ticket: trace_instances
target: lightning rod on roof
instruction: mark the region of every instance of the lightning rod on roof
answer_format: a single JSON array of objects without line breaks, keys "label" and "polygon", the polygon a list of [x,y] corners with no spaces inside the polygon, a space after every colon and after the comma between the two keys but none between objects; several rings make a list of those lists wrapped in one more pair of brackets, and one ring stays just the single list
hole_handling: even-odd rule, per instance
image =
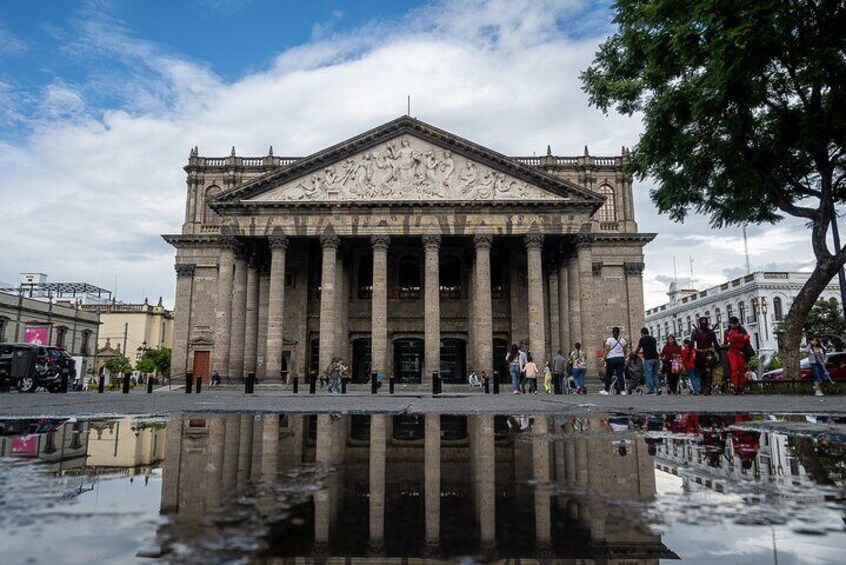
[{"label": "lightning rod on roof", "polygon": [[407,116],[411,117],[410,116],[411,112],[410,111],[411,106],[410,99],[410,95],[408,95],[407,98]]}]

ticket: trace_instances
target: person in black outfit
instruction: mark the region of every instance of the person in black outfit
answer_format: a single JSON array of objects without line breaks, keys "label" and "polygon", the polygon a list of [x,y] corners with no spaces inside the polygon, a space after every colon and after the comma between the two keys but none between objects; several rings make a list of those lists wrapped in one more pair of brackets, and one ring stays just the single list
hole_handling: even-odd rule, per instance
[{"label": "person in black outfit", "polygon": [[700,381],[703,394],[710,395],[712,390],[712,370],[720,350],[720,346],[715,333],[710,327],[708,318],[703,316],[698,319],[698,327],[694,329],[691,336],[696,354],[694,367]]},{"label": "person in black outfit", "polygon": [[638,343],[635,353],[643,352],[644,366],[644,371],[648,394],[654,394],[660,389],[659,374],[659,366],[660,362],[656,339],[649,334],[649,330],[645,327],[641,329],[641,337]]}]

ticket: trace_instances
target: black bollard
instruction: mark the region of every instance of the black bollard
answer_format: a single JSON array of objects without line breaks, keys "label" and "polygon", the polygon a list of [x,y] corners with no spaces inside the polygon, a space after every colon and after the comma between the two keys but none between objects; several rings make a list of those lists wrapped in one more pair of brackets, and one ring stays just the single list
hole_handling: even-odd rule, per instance
[{"label": "black bollard", "polygon": [[371,375],[371,394],[377,394],[378,390],[378,377],[376,372],[372,372]]},{"label": "black bollard", "polygon": [[394,394],[395,387],[395,383],[393,375],[392,374],[389,378],[389,394]]},{"label": "black bollard", "polygon": [[341,393],[346,395],[347,391],[347,387],[348,379],[346,378],[342,378],[341,381]]},{"label": "black bollard", "polygon": [[493,375],[493,394],[496,394],[495,395],[500,393],[499,372],[494,370]]},{"label": "black bollard", "polygon": [[293,379],[293,392],[294,394],[298,394],[299,382],[298,376],[294,376]]},{"label": "black bollard", "polygon": [[553,375],[553,381],[554,395],[558,395],[562,394],[561,385],[561,380],[557,375]]},{"label": "black bollard", "polygon": [[255,372],[248,372],[245,382],[245,394],[254,394],[255,381],[256,379]]},{"label": "black bollard", "polygon": [[98,387],[98,393],[104,393],[105,382],[105,378],[104,374],[99,376]]},{"label": "black bollard", "polygon": [[441,393],[440,379],[438,371],[432,371],[432,379],[433,395],[437,395]]},{"label": "black bollard", "polygon": [[153,391],[153,379],[152,377],[148,377],[146,383],[146,392],[150,395]]},{"label": "black bollard", "polygon": [[125,374],[124,373],[122,384],[122,392],[123,394],[127,394],[129,393],[130,385],[130,379],[129,375]]},{"label": "black bollard", "polygon": [[186,394],[189,394],[193,392],[193,373],[188,371],[185,375],[186,382],[185,385],[185,390]]},{"label": "black bollard", "polygon": [[202,375],[199,375],[196,380],[196,393],[199,394],[201,393],[202,383]]},{"label": "black bollard", "polygon": [[316,386],[317,376],[315,371],[312,371],[309,376],[309,394],[315,394],[316,392]]},{"label": "black bollard", "polygon": [[63,393],[67,393],[68,391],[68,377],[67,373],[63,373],[61,377],[61,392]]},{"label": "black bollard", "polygon": [[483,380],[484,393],[486,394],[490,394],[490,379],[486,377]]}]

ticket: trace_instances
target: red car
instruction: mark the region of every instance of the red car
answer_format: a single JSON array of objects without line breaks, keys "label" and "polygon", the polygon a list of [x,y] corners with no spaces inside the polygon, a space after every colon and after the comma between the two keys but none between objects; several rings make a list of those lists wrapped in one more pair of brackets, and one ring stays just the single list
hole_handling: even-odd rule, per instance
[{"label": "red car", "polygon": [[[835,382],[846,382],[846,352],[831,352],[826,355],[826,366],[832,378]],[[800,366],[801,378],[804,380],[813,380],[813,375],[808,357],[800,361]],[[783,379],[783,369],[776,369],[762,374],[763,380],[779,380]]]}]

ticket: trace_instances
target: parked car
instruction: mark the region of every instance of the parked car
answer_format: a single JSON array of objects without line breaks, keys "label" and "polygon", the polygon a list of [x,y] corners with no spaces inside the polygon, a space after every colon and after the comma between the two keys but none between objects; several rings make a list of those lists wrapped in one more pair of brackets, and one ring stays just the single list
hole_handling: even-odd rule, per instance
[{"label": "parked car", "polygon": [[[846,352],[831,352],[826,354],[826,366],[833,380],[837,382],[846,382]],[[800,371],[802,380],[812,380],[813,376],[811,366],[808,358],[800,360]],[[765,372],[762,376],[763,380],[783,380],[783,369],[776,369],[771,371]]]},{"label": "parked car", "polygon": [[[68,382],[73,382],[76,375],[75,361],[67,352],[61,349],[51,346],[16,343],[5,343],[0,345],[0,383],[13,385],[21,392],[33,392],[39,387],[43,387],[52,392],[57,392],[61,389],[62,376],[67,375]],[[31,361],[20,366],[25,367],[23,376],[14,375],[13,366],[16,355],[29,357]]]}]

